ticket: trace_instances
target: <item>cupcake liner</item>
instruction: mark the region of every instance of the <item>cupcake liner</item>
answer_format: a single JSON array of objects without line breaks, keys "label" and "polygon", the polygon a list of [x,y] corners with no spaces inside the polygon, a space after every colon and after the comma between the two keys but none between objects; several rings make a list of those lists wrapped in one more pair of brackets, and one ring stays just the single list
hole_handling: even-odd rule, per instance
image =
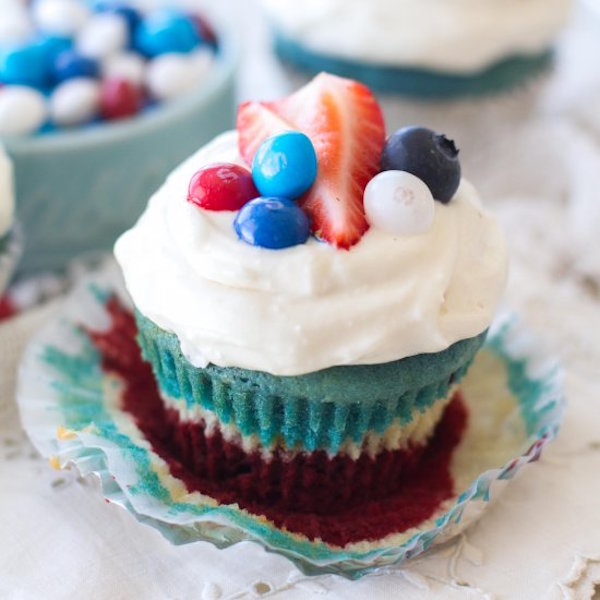
[{"label": "cupcake liner", "polygon": [[6,289],[22,253],[23,243],[21,231],[19,226],[15,225],[10,232],[0,239],[0,297]]},{"label": "cupcake liner", "polygon": [[278,528],[267,519],[240,509],[237,505],[221,505],[209,497],[188,491],[182,481],[173,478],[164,462],[141,435],[129,415],[120,410],[116,382],[102,374],[98,355],[78,325],[101,330],[109,321],[97,288],[120,289],[119,279],[112,270],[92,277],[74,290],[61,312],[29,345],[19,370],[18,401],[24,426],[36,448],[58,468],[73,466],[84,476],[97,475],[106,499],[126,508],[138,521],[156,528],[175,545],[204,539],[222,547],[246,540],[258,542],[268,550],[285,555],[306,573],[337,573],[355,579],[376,568],[405,561],[441,541],[449,539],[481,515],[490,499],[528,462],[537,461],[544,446],[556,435],[564,410],[561,373],[556,364],[528,334],[514,316],[506,316],[494,324],[483,350],[478,354],[461,387],[470,412],[467,430],[451,461],[455,493],[432,516],[405,531],[379,539],[337,547]]},{"label": "cupcake liner", "polygon": [[376,91],[420,98],[450,98],[464,96],[479,96],[492,94],[507,90],[546,70],[552,64],[554,51],[549,49],[534,55],[517,55],[508,57],[478,72],[466,74],[453,73],[417,68],[381,65],[320,53],[309,48],[280,32],[274,31],[274,50],[282,61],[310,74],[316,74],[325,71],[362,82]]},{"label": "cupcake liner", "polygon": [[324,449],[334,455],[348,438],[360,444],[369,431],[382,433],[398,419],[402,424],[409,423],[416,408],[423,411],[439,399],[447,397],[452,386],[461,380],[485,337],[485,332],[476,337],[458,342],[443,352],[419,355],[385,364],[336,367],[305,375],[290,377],[278,377],[267,373],[235,368],[224,368],[211,365],[203,369],[195,367],[183,356],[177,336],[159,328],[137,311],[138,338],[144,358],[150,362],[162,393],[171,398],[184,398],[188,406],[197,405],[214,412],[222,423],[235,425],[244,436],[256,434],[265,447],[280,437],[288,448],[299,446],[307,450]]}]

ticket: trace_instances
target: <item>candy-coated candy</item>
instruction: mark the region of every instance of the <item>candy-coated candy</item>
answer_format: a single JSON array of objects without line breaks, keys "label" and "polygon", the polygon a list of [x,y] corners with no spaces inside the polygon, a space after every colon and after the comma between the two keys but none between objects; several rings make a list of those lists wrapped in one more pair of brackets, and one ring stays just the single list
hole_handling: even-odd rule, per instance
[{"label": "candy-coated candy", "polygon": [[0,51],[0,81],[7,84],[23,85],[42,88],[48,84],[50,77],[50,69],[48,64],[42,47],[37,44],[33,43]]},{"label": "candy-coated candy", "polygon": [[410,173],[403,171],[389,170],[377,174],[367,185],[364,192],[364,207],[366,218],[372,227],[394,234],[415,235],[423,233],[429,230],[433,223],[435,212],[434,200],[429,188],[421,179]]},{"label": "candy-coated candy", "polygon": [[47,64],[52,74],[54,67],[57,56],[65,51],[70,49],[72,45],[72,42],[70,38],[51,36],[45,36],[37,41],[37,45],[40,46],[45,57]]},{"label": "candy-coated candy", "polygon": [[138,54],[134,52],[122,52],[108,57],[103,63],[102,69],[104,78],[114,78],[125,79],[137,86],[142,86],[144,83],[145,72],[146,68],[144,59]]},{"label": "candy-coated candy", "polygon": [[21,86],[5,86],[0,89],[0,135],[20,135],[32,133],[39,129],[47,117],[47,104],[43,95],[33,88]]},{"label": "candy-coated candy", "polygon": [[199,34],[203,41],[214,48],[217,46],[218,41],[216,33],[211,25],[204,17],[200,15],[195,14],[190,17],[197,29]]},{"label": "candy-coated candy", "polygon": [[460,182],[461,170],[458,158],[458,151],[453,141],[444,136],[424,127],[407,127],[397,131],[388,138],[385,144],[381,159],[381,169],[406,171],[415,175],[426,183],[435,199],[443,203],[449,202],[458,188]]},{"label": "candy-coated candy", "polygon": [[308,218],[305,214],[292,200],[281,198],[258,197],[244,205],[240,210],[234,221],[234,229],[241,240],[251,245],[271,249],[280,249],[305,243],[310,233],[310,226]]},{"label": "candy-coated candy", "polygon": [[189,91],[198,85],[206,73],[206,68],[195,54],[181,54],[169,53],[157,57],[148,62],[146,73],[146,85],[152,97],[159,100],[167,100],[175,98]]},{"label": "candy-coated candy", "polygon": [[195,25],[190,18],[180,11],[172,9],[161,9],[149,13],[137,26],[134,39],[135,48],[149,58],[168,53],[188,53],[198,46],[202,41]]},{"label": "candy-coated candy", "polygon": [[120,79],[114,78],[105,80],[101,83],[100,94],[100,112],[105,119],[112,120],[129,117],[136,114],[141,108],[143,103],[143,94],[142,89],[125,79]]},{"label": "candy-coated candy", "polygon": [[72,37],[83,27],[90,17],[91,13],[90,9],[84,3],[79,0],[38,0],[32,4],[31,11],[34,23],[37,25],[38,29],[44,33],[64,37]]},{"label": "candy-coated candy", "polygon": [[248,202],[259,196],[250,172],[247,168],[233,163],[216,163],[202,168],[193,175],[188,188],[188,201],[204,209],[216,211],[237,211]]},{"label": "candy-coated candy", "polygon": [[129,39],[129,31],[127,22],[121,15],[109,13],[94,15],[77,35],[76,46],[79,52],[86,56],[98,59],[102,59],[110,56],[122,50],[128,45]]},{"label": "candy-coated candy", "polygon": [[99,84],[95,80],[87,78],[76,78],[65,81],[56,87],[50,98],[50,114],[54,123],[61,126],[71,126],[88,122],[97,116],[99,110],[100,94]]},{"label": "candy-coated candy", "polygon": [[0,47],[12,46],[22,44],[32,39],[34,35],[34,30],[26,10],[23,6],[18,3],[14,2],[4,4],[0,0]]},{"label": "candy-coated candy", "polygon": [[94,5],[97,12],[104,12],[117,14],[124,18],[128,26],[130,34],[134,31],[141,19],[141,15],[139,11],[123,2],[113,1],[109,0],[107,1],[99,2]]},{"label": "candy-coated candy", "polygon": [[97,78],[99,73],[99,65],[97,61],[91,58],[82,55],[74,50],[68,50],[58,55],[55,61],[53,69],[53,74],[56,81],[59,82],[74,78]]},{"label": "candy-coated candy", "polygon": [[309,189],[315,180],[317,172],[317,157],[311,140],[303,133],[296,131],[291,131],[267,138],[260,146],[255,154],[252,166],[252,175],[256,186],[262,195],[296,199]]}]

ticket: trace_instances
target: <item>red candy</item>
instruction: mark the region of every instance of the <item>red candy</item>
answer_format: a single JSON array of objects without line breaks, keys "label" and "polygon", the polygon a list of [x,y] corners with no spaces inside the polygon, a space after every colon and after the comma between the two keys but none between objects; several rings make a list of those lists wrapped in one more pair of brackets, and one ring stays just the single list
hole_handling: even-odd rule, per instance
[{"label": "red candy", "polygon": [[100,109],[102,116],[106,119],[112,120],[130,117],[138,113],[142,107],[143,101],[143,94],[142,90],[127,79],[119,78],[112,78],[104,81],[101,86],[100,97]]},{"label": "red candy", "polygon": [[201,208],[216,211],[237,211],[249,201],[260,195],[255,186],[250,171],[242,166],[231,163],[217,163],[204,167],[195,173],[190,182],[188,190],[188,200]]}]

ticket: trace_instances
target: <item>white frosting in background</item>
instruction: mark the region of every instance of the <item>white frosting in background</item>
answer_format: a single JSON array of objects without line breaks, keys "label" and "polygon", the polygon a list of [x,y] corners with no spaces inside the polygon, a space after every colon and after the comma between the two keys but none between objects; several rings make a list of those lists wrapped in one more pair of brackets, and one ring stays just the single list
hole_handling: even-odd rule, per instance
[{"label": "white frosting in background", "polygon": [[505,57],[517,54],[535,54],[551,46],[559,30],[566,24],[572,0],[262,0],[265,10],[277,29],[310,49],[326,54],[385,65],[407,65],[454,72],[472,72],[486,67]]},{"label": "white frosting in background", "polygon": [[13,170],[12,163],[0,145],[0,238],[6,234],[12,225],[14,216],[14,199]]},{"label": "white frosting in background", "polygon": [[240,162],[235,131],[219,137],[176,169],[153,197],[138,223],[117,241],[115,252],[136,307],[157,325],[178,335],[184,355],[195,365],[235,366],[282,375],[297,375],[337,365],[385,363],[417,353],[441,351],[454,342],[480,333],[489,325],[504,288],[507,266],[505,240],[495,220],[482,209],[473,186],[464,181],[450,204],[436,203],[433,227],[423,235],[396,236],[371,228],[350,251],[340,250],[311,238],[306,244],[278,251],[252,247],[237,239],[232,224],[236,212],[207,212],[186,201],[188,182],[198,167],[216,161]]}]

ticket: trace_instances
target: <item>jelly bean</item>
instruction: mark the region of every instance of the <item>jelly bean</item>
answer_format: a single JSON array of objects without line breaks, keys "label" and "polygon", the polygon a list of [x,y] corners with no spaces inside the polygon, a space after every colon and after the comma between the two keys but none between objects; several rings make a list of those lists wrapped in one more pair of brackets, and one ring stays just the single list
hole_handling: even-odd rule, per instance
[{"label": "jelly bean", "polygon": [[118,119],[128,117],[137,113],[141,108],[143,101],[143,94],[141,88],[124,79],[113,78],[102,81],[100,92],[100,111],[103,117],[110,120]]}]

